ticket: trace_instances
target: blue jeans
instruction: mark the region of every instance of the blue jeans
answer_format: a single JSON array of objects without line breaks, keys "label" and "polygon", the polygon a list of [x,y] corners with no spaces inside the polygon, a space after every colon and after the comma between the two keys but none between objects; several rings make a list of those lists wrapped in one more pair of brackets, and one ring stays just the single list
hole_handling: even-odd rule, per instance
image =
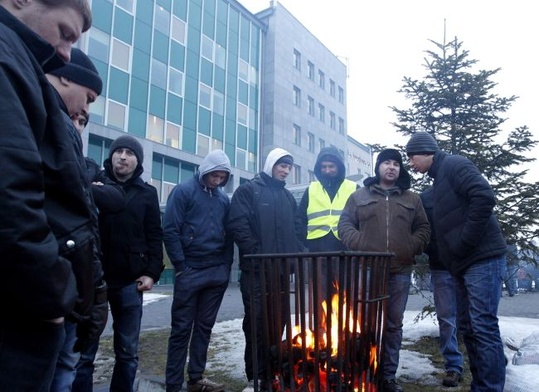
[{"label": "blue jeans", "polygon": [[51,384],[58,356],[64,340],[65,332],[63,323],[57,324],[43,321],[19,319],[18,320],[6,319],[9,315],[4,315],[0,327],[0,391],[19,391],[48,392]]},{"label": "blue jeans", "polygon": [[517,276],[518,266],[514,264],[512,265],[507,266],[507,272],[505,282],[509,297],[510,296],[514,296],[517,292],[518,288],[517,287]]},{"label": "blue jeans", "polygon": [[74,381],[76,373],[75,367],[81,354],[73,351],[76,340],[76,333],[77,323],[68,320],[64,322],[65,336],[64,344],[59,354],[53,379],[50,390],[52,392],[68,392],[72,390],[72,385]]},{"label": "blue jeans", "polygon": [[387,310],[387,316],[386,327],[383,336],[383,352],[382,367],[383,379],[395,379],[395,377],[399,362],[399,353],[401,348],[403,331],[403,320],[407,302],[411,281],[411,274],[390,274],[388,286],[389,288],[389,296]]},{"label": "blue jeans", "polygon": [[184,372],[188,350],[189,354],[188,374],[189,380],[201,379],[206,367],[208,349],[212,330],[225,292],[228,286],[230,274],[230,267],[227,263],[206,268],[196,268],[186,267],[175,276],[174,287],[174,295],[171,312],[171,333],[169,338],[166,371],[166,383],[167,391],[180,391],[184,381]]},{"label": "blue jeans", "polygon": [[447,270],[431,270],[431,278],[434,300],[439,328],[439,345],[440,351],[444,358],[446,371],[455,371],[461,375],[463,372],[463,356],[458,347],[457,326],[457,305],[455,279]]},{"label": "blue jeans", "polygon": [[[121,391],[132,392],[138,366],[138,347],[141,324],[143,299],[143,293],[137,290],[138,284],[134,282],[124,286],[109,285],[107,292],[110,309],[113,322],[113,344],[115,355],[115,363],[111,380],[110,391]],[[94,345],[87,351],[82,353],[77,368],[77,374],[73,389],[77,391],[92,392],[94,364],[93,363],[98,350],[99,340]]]},{"label": "blue jeans", "polygon": [[459,332],[462,333],[468,355],[471,373],[473,379],[470,386],[472,392],[485,391],[493,392],[497,391],[502,392],[505,384],[506,362],[498,322],[497,313],[502,291],[502,283],[506,273],[506,261],[505,256],[498,257],[484,260],[469,267],[463,274],[456,277],[458,321]]}]

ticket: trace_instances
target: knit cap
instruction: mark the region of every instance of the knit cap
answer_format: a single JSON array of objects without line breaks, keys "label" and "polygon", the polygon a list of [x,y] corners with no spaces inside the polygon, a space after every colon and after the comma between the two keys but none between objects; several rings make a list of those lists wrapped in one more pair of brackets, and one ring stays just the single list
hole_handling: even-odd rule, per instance
[{"label": "knit cap", "polygon": [[122,135],[113,141],[109,149],[109,158],[111,158],[114,152],[119,149],[124,148],[131,150],[135,155],[137,159],[138,165],[142,165],[144,156],[143,148],[139,141],[135,138],[129,135]]},{"label": "knit cap", "polygon": [[426,132],[415,132],[411,137],[406,146],[406,152],[408,156],[412,155],[433,154],[440,149],[439,148],[437,143],[433,136]]},{"label": "knit cap", "polygon": [[96,68],[88,56],[78,48],[71,48],[71,60],[62,67],[51,71],[50,74],[60,77],[64,77],[69,80],[77,84],[91,89],[99,95],[101,94],[103,85],[102,81]]},{"label": "knit cap", "polygon": [[277,160],[274,166],[278,164],[284,163],[286,164],[293,165],[293,157],[290,155],[285,155]]}]

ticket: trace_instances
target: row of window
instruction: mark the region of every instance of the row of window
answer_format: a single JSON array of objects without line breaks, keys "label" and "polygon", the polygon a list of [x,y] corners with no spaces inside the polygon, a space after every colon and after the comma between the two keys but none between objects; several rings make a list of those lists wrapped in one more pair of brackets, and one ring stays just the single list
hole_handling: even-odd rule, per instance
[{"label": "row of window", "polygon": [[[293,61],[295,69],[301,72],[302,63],[301,52],[294,48],[293,55]],[[307,61],[307,78],[310,80],[315,81],[315,65],[312,61]],[[318,85],[322,90],[326,90],[326,77],[324,72],[319,69],[318,72]],[[329,92],[331,97],[336,98],[336,88],[337,90],[336,82],[330,78],[329,81]],[[338,101],[342,104],[344,104],[344,90],[340,85],[338,88]]]},{"label": "row of window", "polygon": [[[338,122],[336,114],[332,110],[329,113],[330,116],[329,123],[330,128],[334,130],[338,130],[341,135],[345,135],[345,123],[343,118],[338,117]],[[300,88],[296,86],[293,86],[293,102],[296,107],[301,108],[302,106],[302,92]],[[307,108],[307,113],[313,117],[316,115],[315,110],[315,101],[313,97],[309,96],[307,98],[308,107]],[[321,123],[326,123],[326,109],[323,104],[319,103],[318,106],[318,118]]]}]

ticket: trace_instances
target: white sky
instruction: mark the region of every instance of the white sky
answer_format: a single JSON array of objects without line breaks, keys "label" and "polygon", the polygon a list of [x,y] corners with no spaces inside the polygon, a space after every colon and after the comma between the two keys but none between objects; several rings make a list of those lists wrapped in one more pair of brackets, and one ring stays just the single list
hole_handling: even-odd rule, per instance
[{"label": "white sky", "polygon": [[[438,327],[434,318],[428,317],[418,322],[414,322],[419,311],[406,311],[403,329],[403,348],[400,354],[400,360],[397,377],[402,376],[409,380],[416,380],[415,384],[430,384],[439,382],[432,374],[437,371],[428,356],[406,350],[406,345],[425,336],[438,336]],[[207,364],[207,375],[211,377],[212,368],[216,371],[225,371],[231,376],[240,380],[245,379],[244,372],[244,339],[241,319],[216,323],[212,331],[212,337],[210,345],[216,353],[216,357]],[[516,352],[505,348],[505,352],[509,362],[506,373],[506,383],[505,390],[512,392],[528,392],[537,389],[537,380],[536,375],[539,368],[539,364],[519,365],[512,365],[511,360]],[[503,341],[510,337],[519,347],[523,339],[534,333],[539,333],[539,319],[510,317],[499,317],[499,323]],[[144,292],[144,305],[163,299],[166,295]],[[535,362],[537,362],[537,345],[531,353],[535,353]]]},{"label": "white sky", "polygon": [[[407,76],[421,80],[427,74],[424,65],[425,51],[437,49],[429,40],[442,43],[444,38],[444,18],[446,22],[446,37],[448,41],[456,37],[463,43],[462,48],[470,52],[468,58],[478,60],[477,68],[469,71],[501,69],[493,80],[499,85],[492,92],[504,97],[515,95],[520,97],[505,115],[508,119],[503,129],[507,131],[526,124],[539,140],[539,122],[536,96],[539,90],[538,63],[536,52],[536,41],[539,36],[539,25],[534,2],[525,0],[454,0],[450,2],[435,0],[395,0],[360,2],[345,0],[279,0],[282,4],[332,52],[348,64],[349,76],[347,87],[348,134],[363,143],[378,143],[393,147],[393,143],[405,144],[406,140],[396,133],[390,123],[397,120],[388,106],[407,109],[412,101],[406,101],[403,94],[396,93],[403,85],[403,77]],[[269,0],[238,0],[253,13],[269,7]],[[539,152],[537,147],[534,156]]]}]

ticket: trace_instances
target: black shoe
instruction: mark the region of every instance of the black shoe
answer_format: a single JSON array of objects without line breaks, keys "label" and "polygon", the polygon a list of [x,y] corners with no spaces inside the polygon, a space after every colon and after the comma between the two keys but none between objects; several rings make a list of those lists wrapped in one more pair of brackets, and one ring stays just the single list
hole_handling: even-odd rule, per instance
[{"label": "black shoe", "polygon": [[382,390],[382,392],[402,392],[403,388],[397,383],[395,379],[387,379],[383,381]]},{"label": "black shoe", "polygon": [[459,384],[462,380],[462,375],[455,371],[448,371],[442,381],[443,386],[450,387],[458,387]]}]

